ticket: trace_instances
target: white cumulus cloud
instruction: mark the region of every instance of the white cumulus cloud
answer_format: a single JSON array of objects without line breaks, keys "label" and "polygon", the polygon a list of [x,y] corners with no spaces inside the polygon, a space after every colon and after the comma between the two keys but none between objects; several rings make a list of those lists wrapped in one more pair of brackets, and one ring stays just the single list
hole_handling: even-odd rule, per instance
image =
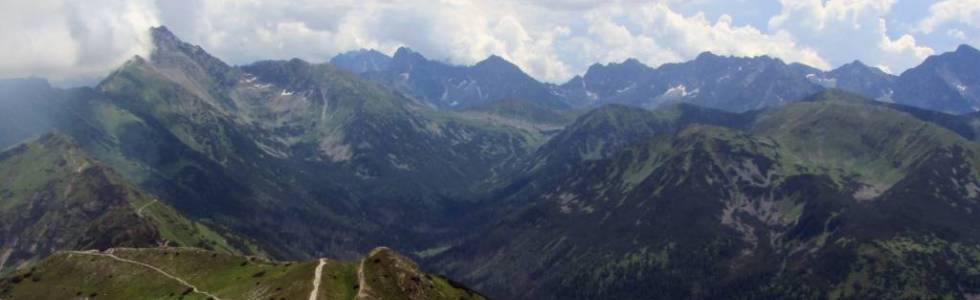
[{"label": "white cumulus cloud", "polygon": [[31,76],[44,77],[60,83],[72,84],[94,80],[134,55],[147,54],[152,46],[147,28],[158,24],[154,4],[148,1],[64,1],[35,0],[31,1],[0,1],[0,44],[4,45],[0,52],[0,77],[26,77]]},{"label": "white cumulus cloud", "polygon": [[975,28],[980,27],[980,0],[943,0],[931,5],[929,9],[929,16],[927,17],[918,24],[917,31],[926,33],[930,33],[940,26],[953,22],[960,22],[966,24]]},{"label": "white cumulus cloud", "polygon": [[931,48],[918,44],[913,35],[903,34],[895,38],[891,37],[885,18],[890,12],[896,0],[780,0],[782,7],[781,12],[769,20],[769,30],[787,32],[797,38],[800,43],[820,48],[820,53],[833,65],[840,65],[855,59],[859,59],[871,65],[883,66],[885,70],[902,71],[919,63],[923,59],[934,52]]},{"label": "white cumulus cloud", "polygon": [[732,24],[732,16],[724,15],[713,21],[706,18],[704,14],[697,14],[686,16],[675,11],[663,2],[634,7],[613,7],[591,11],[585,17],[588,26],[585,33],[571,38],[571,52],[579,54],[578,60],[584,62],[611,62],[620,61],[630,58],[637,58],[645,63],[653,66],[690,59],[705,51],[710,51],[721,55],[752,56],[769,55],[793,62],[801,62],[824,68],[829,66],[815,50],[796,44],[792,37],[784,33],[769,34],[751,26],[737,26]]},{"label": "white cumulus cloud", "polygon": [[164,24],[184,40],[198,45],[231,64],[246,64],[257,60],[299,58],[320,63],[341,52],[369,47],[391,54],[401,45],[415,49],[430,58],[457,64],[473,64],[495,53],[513,62],[533,76],[546,81],[560,82],[585,71],[589,65],[636,58],[652,66],[690,59],[707,50],[722,55],[749,56],[767,55],[826,69],[857,59],[901,73],[935,51],[922,41],[932,45],[975,40],[976,31],[960,25],[977,25],[978,0],[942,0],[910,24],[895,26],[890,15],[898,0],[782,0],[764,5],[753,1],[699,0],[695,1],[591,0],[554,1],[536,0],[327,0],[274,1],[270,0],[138,0],[128,1],[8,0],[0,3],[0,41],[8,46],[0,49],[0,77],[44,76],[59,82],[93,82],[133,55],[146,55],[150,47],[147,27]]}]

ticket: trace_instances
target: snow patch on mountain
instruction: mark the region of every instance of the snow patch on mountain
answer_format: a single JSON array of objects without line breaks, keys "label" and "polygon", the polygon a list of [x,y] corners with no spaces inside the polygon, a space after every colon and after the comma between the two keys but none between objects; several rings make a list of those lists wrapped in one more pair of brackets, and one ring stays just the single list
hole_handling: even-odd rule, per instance
[{"label": "snow patch on mountain", "polygon": [[828,78],[820,76],[816,74],[811,73],[806,75],[806,79],[812,83],[819,85],[826,88],[835,88],[837,85],[837,78]]},{"label": "snow patch on mountain", "polygon": [[595,93],[591,91],[586,90],[585,93],[589,100],[593,101],[597,101],[599,100],[599,96]]},{"label": "snow patch on mountain", "polygon": [[890,103],[895,103],[894,99],[893,98],[894,91],[892,89],[888,89],[888,90],[884,92],[884,94],[877,98],[875,99],[878,101]]},{"label": "snow patch on mountain", "polygon": [[670,88],[661,95],[661,98],[680,98],[697,95],[700,91],[699,89],[695,89],[689,92],[684,84],[679,84]]},{"label": "snow patch on mountain", "polygon": [[621,94],[635,88],[636,84],[635,82],[627,86],[616,90],[616,94]]},{"label": "snow patch on mountain", "polygon": [[954,85],[957,90],[961,95],[965,95],[967,90],[967,87],[961,83],[955,83]]}]

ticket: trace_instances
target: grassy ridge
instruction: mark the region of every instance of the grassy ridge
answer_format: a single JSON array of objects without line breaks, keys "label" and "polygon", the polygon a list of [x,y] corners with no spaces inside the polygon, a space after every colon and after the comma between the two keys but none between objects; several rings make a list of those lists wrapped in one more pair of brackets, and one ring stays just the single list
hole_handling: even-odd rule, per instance
[{"label": "grassy ridge", "polygon": [[58,250],[73,249],[100,249],[119,246],[152,246],[163,244],[196,246],[232,253],[263,253],[260,249],[248,240],[185,217],[168,205],[124,180],[112,170],[90,157],[70,138],[61,134],[47,134],[34,141],[19,145],[0,154],[0,193],[2,197],[0,212],[3,235],[0,245],[4,269],[9,269],[23,262],[37,259]]},{"label": "grassy ridge", "polygon": [[[241,256],[190,248],[150,248],[138,249],[117,248],[106,251],[61,252],[46,258],[30,268],[20,270],[0,280],[0,299],[66,299],[82,297],[105,299],[203,299],[211,297],[223,299],[307,299],[314,290],[314,280],[319,261],[291,262],[271,261],[255,257]],[[323,259],[317,299],[484,299],[480,295],[445,278],[424,273],[412,262],[388,249],[379,249],[358,261],[349,262]]]}]

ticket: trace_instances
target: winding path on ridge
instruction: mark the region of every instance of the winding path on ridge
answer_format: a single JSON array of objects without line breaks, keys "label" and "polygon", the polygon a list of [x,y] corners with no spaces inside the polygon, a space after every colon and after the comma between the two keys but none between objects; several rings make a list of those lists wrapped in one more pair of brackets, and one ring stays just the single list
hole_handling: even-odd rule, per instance
[{"label": "winding path on ridge", "polygon": [[156,199],[154,199],[150,202],[145,204],[138,208],[136,212],[138,216],[143,217],[143,211],[149,206],[158,202],[158,200]]},{"label": "winding path on ridge", "polygon": [[314,277],[313,282],[313,288],[309,296],[309,300],[317,300],[318,295],[321,282],[322,274],[322,270],[326,263],[326,259],[321,258],[318,265],[315,269]]},{"label": "winding path on ridge", "polygon": [[105,253],[90,251],[71,251],[71,253],[83,255],[101,256],[110,258],[121,262],[138,265],[152,270],[164,276],[174,280],[187,287],[192,289],[196,293],[209,297],[215,300],[222,300],[222,299],[208,292],[203,291],[186,281],[182,279],[170,274],[163,270],[149,264],[133,260],[118,257],[111,253]]}]

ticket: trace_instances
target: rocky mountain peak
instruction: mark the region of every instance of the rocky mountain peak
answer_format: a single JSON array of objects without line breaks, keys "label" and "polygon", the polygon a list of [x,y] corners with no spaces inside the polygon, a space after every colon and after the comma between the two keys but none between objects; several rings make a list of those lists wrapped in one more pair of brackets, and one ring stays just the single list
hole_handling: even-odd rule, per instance
[{"label": "rocky mountain peak", "polygon": [[968,54],[975,55],[980,54],[980,50],[977,49],[969,45],[965,44],[961,44],[956,50],[955,52],[959,54]]}]

